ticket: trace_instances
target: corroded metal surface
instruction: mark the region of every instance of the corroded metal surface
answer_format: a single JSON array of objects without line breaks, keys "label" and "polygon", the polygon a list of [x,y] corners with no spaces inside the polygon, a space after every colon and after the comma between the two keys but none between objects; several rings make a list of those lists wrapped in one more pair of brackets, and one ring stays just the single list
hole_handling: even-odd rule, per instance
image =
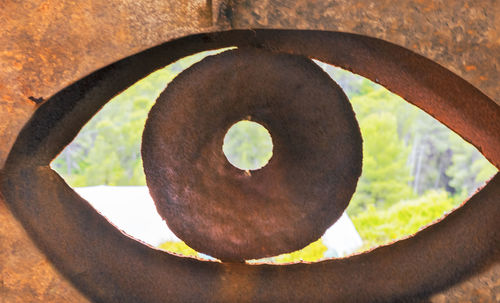
[{"label": "corroded metal surface", "polygon": [[[274,31],[240,31],[196,36],[176,41],[129,58],[97,72],[62,91],[42,105],[20,135],[5,166],[1,186],[7,201],[27,229],[59,269],[87,294],[97,301],[156,301],[171,295],[179,300],[230,301],[351,300],[398,300],[426,296],[489,266],[498,260],[499,246],[497,234],[499,210],[497,198],[500,188],[498,176],[464,206],[439,223],[428,228],[411,238],[355,257],[312,264],[282,266],[223,264],[180,258],[151,249],[122,235],[72,191],[47,165],[115,91],[123,89],[148,71],[197,50],[236,45],[241,47],[254,46],[275,51],[307,55],[354,71],[373,79],[379,70],[380,82],[430,112],[437,109],[427,100],[440,101],[439,109],[452,114],[465,99],[473,98],[476,106],[463,117],[472,120],[498,113],[498,106],[469,84],[428,60],[389,43],[360,36],[337,33]],[[461,134],[479,132],[485,136],[472,136],[471,143],[481,147],[494,163],[499,163],[499,155],[483,137],[490,138],[500,130],[500,123],[490,123],[487,129],[476,124],[454,123],[450,117],[441,117],[443,122]],[[440,84],[446,84],[448,94],[455,94],[457,98],[444,98]],[[344,279],[353,273],[358,274],[354,280]],[[427,81],[440,74],[440,81]],[[444,260],[441,255],[453,256]],[[407,94],[414,91],[423,93]]]},{"label": "corroded metal surface", "polygon": [[[263,27],[312,28],[353,32],[381,38],[406,47],[437,62],[470,82],[495,101],[500,102],[499,72],[500,24],[500,6],[498,1],[399,1],[397,5],[390,1],[297,1],[293,5],[286,1],[230,1],[132,1],[62,1],[54,2],[30,0],[26,1],[3,1],[0,5],[0,24],[2,28],[0,59],[0,163],[3,163],[21,127],[29,118],[40,101],[46,100],[60,89],[105,65],[148,47],[186,34],[228,28]],[[9,211],[3,205],[0,209],[0,246],[2,250],[0,262],[0,297],[13,301],[67,301],[69,295],[73,301],[85,300],[65,283],[33,245]],[[452,297],[458,293],[460,297],[472,298],[479,292],[476,287],[497,285],[495,281],[486,284],[480,281],[495,279],[496,266],[486,263],[481,274],[488,275],[485,279],[469,270],[471,285],[466,281],[434,298]],[[462,226],[483,227],[490,221],[484,219],[498,213],[498,203],[482,203],[480,214],[463,220]],[[228,270],[221,280],[258,288],[257,279],[252,274],[246,278]],[[474,131],[489,127],[487,123],[497,121],[498,115],[493,113],[480,118],[485,124],[476,126]],[[241,289],[221,287],[218,298],[236,296]],[[458,105],[465,112],[475,111],[476,99],[471,98]],[[438,245],[434,253],[453,259],[462,252],[441,250]],[[309,283],[298,285],[292,280],[290,294],[283,290],[284,295],[293,300],[294,291]],[[497,287],[485,293],[484,300],[494,301],[499,292]],[[440,108],[442,100],[438,98],[428,102],[428,107]],[[498,234],[490,234],[493,247],[498,241]],[[499,161],[491,149],[489,160]],[[489,259],[498,264],[498,252]],[[435,227],[428,232],[439,237]],[[41,283],[51,276],[51,285]],[[23,284],[18,284],[18,277],[22,277]],[[315,281],[316,276],[311,275],[309,281]],[[462,128],[467,128],[467,122],[462,122]],[[414,255],[416,261],[422,258],[418,255]],[[441,112],[441,119],[448,114]],[[471,234],[465,229],[464,235]],[[459,114],[458,119],[466,117]]]},{"label": "corroded metal surface", "polygon": [[0,145],[6,147],[0,149],[0,166],[4,163],[8,150],[18,132],[41,100],[46,100],[52,95],[69,84],[103,66],[139,51],[165,41],[188,34],[214,30],[211,1],[185,1],[181,0],[167,1],[158,0],[148,1],[123,0],[107,1],[98,0],[82,1],[54,1],[41,0],[19,1],[8,0],[0,2],[0,27],[2,31],[0,38],[0,120],[9,122],[0,124]]},{"label": "corroded metal surface", "polygon": [[440,293],[433,295],[428,300],[433,303],[444,303],[467,302],[477,303],[482,302],[500,302],[500,263],[497,263],[489,267],[485,268],[484,272],[459,283]]},{"label": "corroded metal surface", "polygon": [[[66,280],[51,264],[47,257],[37,249],[30,240],[26,232],[19,222],[12,217],[2,200],[0,206],[0,222],[2,229],[0,235],[0,302],[4,303],[47,302],[87,302],[87,299]],[[0,199],[4,198],[0,194]]]},{"label": "corroded metal surface", "polygon": [[500,104],[500,69],[500,3],[495,0],[468,1],[464,0],[451,1],[443,0],[406,0],[400,1],[388,0],[366,1],[302,1],[272,0],[256,1],[234,0],[231,9],[231,25],[235,28],[251,28],[312,29],[351,32],[378,38],[400,45],[425,56],[446,67],[480,89],[491,98]]},{"label": "corroded metal surface", "polygon": [[379,38],[401,45],[437,62],[470,82],[500,104],[499,72],[500,34],[500,4],[495,0],[449,2],[444,0],[398,1],[398,6],[388,0],[374,2],[366,0],[348,1],[286,1],[202,1],[198,0],[152,1],[114,0],[60,1],[56,4],[44,0],[14,1],[10,0],[1,2],[0,70],[0,120],[6,121],[0,125],[0,141],[4,147],[0,151],[0,164],[4,161],[17,133],[33,112],[36,105],[29,97],[47,99],[62,88],[97,69],[136,52],[183,35],[232,28],[287,28],[333,30],[357,33]]},{"label": "corroded metal surface", "polygon": [[[159,97],[148,116],[142,142],[142,153],[147,183],[159,213],[174,233],[194,249],[225,261],[239,261],[269,257],[298,250],[317,240],[342,215],[354,192],[361,172],[362,154],[362,140],[352,107],[342,90],[322,69],[306,57],[275,53],[251,48],[239,49],[206,58],[180,74]],[[273,157],[265,167],[248,173],[231,165],[222,153],[222,142],[228,129],[241,119],[250,119],[263,125],[273,137]]]}]

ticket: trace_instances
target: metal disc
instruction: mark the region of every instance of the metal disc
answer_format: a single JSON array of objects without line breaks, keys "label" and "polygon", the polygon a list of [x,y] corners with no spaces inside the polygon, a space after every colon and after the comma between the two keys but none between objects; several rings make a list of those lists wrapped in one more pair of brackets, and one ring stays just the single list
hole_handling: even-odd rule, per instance
[{"label": "metal disc", "polygon": [[[179,75],[160,96],[150,112],[143,135],[142,152],[147,183],[158,210],[172,231],[194,249],[226,261],[237,261],[271,256],[300,249],[319,238],[342,214],[355,190],[356,184],[361,172],[362,154],[362,139],[351,105],[342,90],[333,80],[308,58],[286,54],[279,54],[256,49],[238,49],[204,59]],[[273,139],[273,156],[266,166],[256,171],[246,172],[232,166],[222,152],[223,139],[228,129],[235,123],[245,118],[265,126]]]}]

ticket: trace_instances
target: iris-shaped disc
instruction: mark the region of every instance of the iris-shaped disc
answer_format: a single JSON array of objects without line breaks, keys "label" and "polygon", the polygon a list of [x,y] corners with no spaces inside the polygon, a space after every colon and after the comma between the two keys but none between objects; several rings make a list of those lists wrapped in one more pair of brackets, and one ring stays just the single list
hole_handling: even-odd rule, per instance
[{"label": "iris-shaped disc", "polygon": [[[160,96],[150,112],[143,135],[142,151],[147,183],[158,210],[172,231],[194,249],[226,261],[237,261],[271,256],[300,249],[319,238],[341,215],[350,200],[361,172],[362,140],[352,108],[345,94],[333,80],[308,58],[293,55],[272,53],[256,49],[238,49],[207,58],[180,74]],[[261,169],[249,173],[233,167],[223,154],[222,145],[227,130],[235,123],[244,119],[250,119],[266,127],[273,140],[273,155],[269,163]]]}]

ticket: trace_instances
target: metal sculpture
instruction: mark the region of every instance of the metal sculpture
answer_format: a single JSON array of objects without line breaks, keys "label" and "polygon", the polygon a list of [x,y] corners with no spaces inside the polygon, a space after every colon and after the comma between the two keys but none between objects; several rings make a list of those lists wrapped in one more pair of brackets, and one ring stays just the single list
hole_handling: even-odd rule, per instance
[{"label": "metal sculpture", "polygon": [[[0,177],[0,188],[6,203],[39,247],[60,272],[86,296],[95,301],[124,302],[193,301],[386,301],[423,299],[488,269],[496,268],[499,259],[500,245],[498,229],[500,182],[498,175],[464,205],[438,223],[429,227],[410,238],[353,257],[310,264],[298,264],[281,266],[207,262],[172,255],[153,249],[123,235],[97,213],[82,199],[47,165],[74,137],[82,126],[113,96],[150,72],[180,58],[198,51],[233,46],[247,50],[261,61],[270,50],[278,58],[291,55],[315,58],[350,70],[380,83],[431,114],[480,149],[493,164],[500,167],[500,120],[500,107],[494,101],[470,84],[434,62],[395,44],[359,35],[325,31],[237,30],[196,35],[170,41],[102,68],[63,89],[47,99],[34,96],[31,100],[41,101],[11,148]],[[243,21],[232,15],[240,8],[243,12],[250,8],[237,4],[233,6],[227,4],[219,6],[222,20]],[[248,258],[237,248],[215,253],[230,261]],[[359,142],[354,133],[352,160],[358,160]],[[359,163],[354,162],[349,177],[357,179]],[[324,220],[329,223],[336,217],[336,205]],[[158,151],[144,147],[146,161]],[[152,158],[146,166],[154,174],[153,164],[162,157]],[[211,61],[223,64],[229,55],[223,55]],[[346,182],[346,198],[351,195],[350,183]],[[146,129],[145,142],[156,142],[150,136]],[[356,124],[345,118],[355,134]],[[255,255],[267,255],[266,250],[259,250]],[[155,115],[148,123],[155,126]],[[296,243],[290,247],[301,247],[304,243]],[[315,238],[320,231],[315,231],[310,238]],[[9,109],[9,103],[4,102],[3,108]],[[179,117],[189,117],[188,111]],[[157,194],[157,204],[163,194]]]},{"label": "metal sculpture", "polygon": [[[300,249],[321,237],[324,233],[342,214],[355,190],[358,177],[361,173],[362,147],[361,137],[351,105],[339,86],[313,62],[304,57],[273,53],[249,48],[231,51],[206,59],[179,75],[158,99],[148,118],[143,137],[143,156],[147,182],[160,214],[178,236],[195,249],[225,261],[239,261],[268,257]],[[267,166],[249,174],[232,166],[225,158],[221,146],[225,134],[231,125],[244,118],[261,123],[271,132],[274,144],[273,158]]]}]

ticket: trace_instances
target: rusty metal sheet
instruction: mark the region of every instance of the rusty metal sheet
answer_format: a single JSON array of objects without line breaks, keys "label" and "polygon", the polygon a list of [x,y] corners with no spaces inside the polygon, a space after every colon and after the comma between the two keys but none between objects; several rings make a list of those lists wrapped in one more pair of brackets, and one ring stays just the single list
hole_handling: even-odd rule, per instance
[{"label": "rusty metal sheet", "polygon": [[[465,205],[442,221],[408,239],[355,257],[312,264],[281,266],[222,264],[180,258],[153,250],[124,236],[97,214],[62,181],[47,165],[115,91],[119,91],[156,66],[198,49],[229,46],[256,46],[276,51],[308,55],[373,78],[379,70],[380,82],[431,113],[435,109],[429,101],[441,100],[441,110],[451,114],[456,110],[472,120],[498,112],[499,108],[489,99],[472,86],[428,60],[389,43],[361,36],[338,33],[277,31],[232,31],[212,35],[200,35],[172,42],[137,55],[100,70],[60,92],[41,106],[21,134],[12,150],[1,180],[2,192],[17,216],[55,264],[83,291],[97,301],[156,301],[170,294],[180,300],[200,299],[204,301],[265,300],[279,301],[300,300],[344,300],[348,298],[386,300],[420,297],[452,284],[495,262],[498,258],[498,245],[493,232],[498,229],[498,206],[496,199],[499,189],[498,176]],[[438,118],[461,134],[485,134],[469,138],[472,143],[483,148],[485,155],[498,164],[500,155],[492,147],[495,142],[483,141],[500,130],[500,124],[494,122],[488,129],[476,124],[455,123],[452,118],[438,113]],[[470,97],[475,101],[474,109],[457,107]],[[356,284],[344,278],[353,271],[359,274]],[[455,92],[456,98],[443,98],[441,85],[448,88],[445,95]],[[308,285],[313,278],[318,282],[303,289],[297,285]],[[441,75],[440,82],[428,81],[437,75]],[[331,283],[339,286],[340,291],[330,288]],[[454,257],[443,261],[441,254]],[[142,279],[134,279],[139,272]],[[405,77],[395,76],[400,71]],[[407,95],[414,91],[423,93]],[[402,285],[401,275],[406,275]]]},{"label": "rusty metal sheet", "polygon": [[129,55],[168,40],[190,34],[219,29],[214,26],[211,1],[198,0],[186,1],[179,0],[171,1],[156,0],[152,1],[117,0],[113,1],[92,0],[88,1],[55,1],[40,0],[20,1],[8,0],[0,2],[0,27],[2,31],[0,38],[0,120],[7,122],[0,124],[0,145],[6,147],[0,149],[0,166],[2,166],[10,146],[22,126],[33,112],[38,104],[71,83],[95,70]]},{"label": "rusty metal sheet", "polygon": [[[391,1],[299,1],[292,5],[289,1],[270,0],[257,2],[243,1],[89,1],[30,1],[3,1],[0,5],[0,25],[3,30],[0,41],[0,163],[3,163],[20,129],[33,113],[37,106],[62,88],[99,68],[131,54],[174,38],[193,33],[223,29],[255,27],[266,28],[291,28],[337,30],[358,33],[381,38],[406,47],[439,63],[473,84],[498,103],[500,99],[499,77],[500,17],[500,4],[496,1],[400,1],[397,6]],[[2,219],[0,223],[0,246],[2,250],[0,262],[0,296],[13,302],[36,301],[67,301],[68,296],[74,301],[85,300],[61,278],[47,260],[35,247],[0,198]],[[251,277],[245,279],[228,273],[227,277],[238,283],[255,284]],[[494,278],[496,266],[485,264],[484,274]],[[483,211],[484,215],[499,210],[491,202]],[[222,288],[219,295],[235,295],[235,289]],[[450,297],[460,292],[456,287],[441,295]],[[481,286],[482,277],[471,277],[472,284]],[[471,218],[463,223],[482,222],[480,218]],[[41,283],[51,276],[51,285]],[[469,293],[478,291],[468,286]],[[496,292],[489,292],[493,301]],[[490,116],[487,121],[495,120],[496,116]],[[491,259],[498,264],[498,256]],[[444,299],[436,295],[433,300]],[[492,282],[485,286],[497,285]]]},{"label": "rusty metal sheet", "polygon": [[364,1],[323,1],[319,0],[313,1],[306,0],[300,1],[274,0],[254,1],[234,0],[231,9],[231,24],[234,28],[316,29],[356,33],[385,40],[407,48],[428,58],[444,66],[471,83],[500,105],[500,70],[500,2],[493,0],[470,1],[466,0],[451,1],[441,0],[405,0],[396,2],[392,0]]}]

